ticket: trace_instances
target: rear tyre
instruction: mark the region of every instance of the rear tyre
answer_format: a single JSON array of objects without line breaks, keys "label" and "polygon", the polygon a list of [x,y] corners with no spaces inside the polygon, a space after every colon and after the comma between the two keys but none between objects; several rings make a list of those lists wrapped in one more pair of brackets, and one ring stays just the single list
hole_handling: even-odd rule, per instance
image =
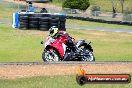
[{"label": "rear tyre", "polygon": [[29,23],[29,28],[38,28],[38,25],[30,24]]},{"label": "rear tyre", "polygon": [[38,21],[40,19],[37,17],[29,17],[29,21]]},{"label": "rear tyre", "polygon": [[49,25],[58,27],[58,23],[52,23]]},{"label": "rear tyre", "polygon": [[42,31],[48,31],[48,28],[38,28]]},{"label": "rear tyre", "polygon": [[42,25],[49,25],[49,22],[41,22],[40,20],[39,24]]},{"label": "rear tyre", "polygon": [[37,21],[30,21],[29,24],[39,25],[38,24],[40,23]]},{"label": "rear tyre", "polygon": [[22,20],[28,20],[28,16],[20,16],[19,19]]},{"label": "rear tyre", "polygon": [[89,62],[95,61],[95,58],[93,52],[86,48],[83,48],[83,55],[87,55],[82,57],[84,58],[80,59],[83,61],[91,61]]},{"label": "rear tyre", "polygon": [[58,53],[55,49],[51,48],[53,49],[45,49],[43,53],[42,54],[42,58],[44,62],[56,62],[60,61],[60,58]]},{"label": "rear tyre", "polygon": [[25,20],[19,19],[19,23],[20,22],[28,23],[28,20]]},{"label": "rear tyre", "polygon": [[28,29],[28,25],[19,25],[19,29]]},{"label": "rear tyre", "polygon": [[41,17],[39,20],[42,22],[48,22],[50,19],[50,17]]}]

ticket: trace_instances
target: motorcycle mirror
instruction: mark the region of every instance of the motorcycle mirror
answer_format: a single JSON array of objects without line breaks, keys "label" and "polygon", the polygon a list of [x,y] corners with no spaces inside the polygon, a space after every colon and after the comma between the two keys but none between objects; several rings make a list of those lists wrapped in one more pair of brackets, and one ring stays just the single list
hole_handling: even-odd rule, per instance
[{"label": "motorcycle mirror", "polygon": [[42,44],[45,42],[41,41],[41,45]]}]

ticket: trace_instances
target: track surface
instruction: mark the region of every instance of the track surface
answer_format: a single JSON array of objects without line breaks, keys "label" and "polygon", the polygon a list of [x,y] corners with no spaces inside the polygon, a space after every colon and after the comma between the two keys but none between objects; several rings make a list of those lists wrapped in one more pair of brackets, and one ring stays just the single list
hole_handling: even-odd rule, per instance
[{"label": "track surface", "polygon": [[[87,26],[83,26],[73,25],[75,26],[70,25],[66,25],[67,30],[68,28],[73,29],[79,29],[92,30],[104,31],[109,32],[121,32],[132,33],[132,30],[130,29],[123,29],[119,28],[121,29],[117,28],[110,28],[96,27]],[[1,21],[0,19],[0,24],[11,24],[11,22],[9,21]]]},{"label": "track surface", "polygon": [[100,61],[92,62],[88,62],[74,61],[68,61],[70,62],[66,61],[62,61],[64,62],[0,62],[0,66],[3,65],[41,65],[54,64],[78,64],[76,65],[83,64],[132,64],[132,61]]},{"label": "track surface", "polygon": [[80,29],[91,30],[96,30],[100,31],[113,32],[121,32],[132,33],[132,30],[131,29],[127,29],[117,28],[109,28],[97,27],[85,26],[81,26],[73,25],[75,26],[67,25],[66,28],[76,29]]},{"label": "track surface", "polygon": [[88,74],[119,74],[132,74],[132,68],[131,70],[132,64],[132,62],[62,62],[50,63],[34,62],[10,62],[6,63],[0,63],[0,79],[9,79],[24,78],[36,76],[47,76],[64,75],[76,75],[78,71],[76,70],[78,69],[80,65],[85,69]]}]

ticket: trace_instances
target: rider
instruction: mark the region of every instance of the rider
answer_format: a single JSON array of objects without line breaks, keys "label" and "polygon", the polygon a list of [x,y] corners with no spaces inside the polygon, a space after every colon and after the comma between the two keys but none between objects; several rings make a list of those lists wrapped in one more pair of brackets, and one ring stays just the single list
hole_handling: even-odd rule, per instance
[{"label": "rider", "polygon": [[48,35],[55,39],[59,36],[65,36],[67,40],[66,41],[66,45],[71,48],[73,52],[76,52],[77,50],[77,48],[72,40],[72,39],[69,35],[69,34],[64,31],[59,31],[57,27],[55,26],[53,26],[49,29],[50,35]]}]

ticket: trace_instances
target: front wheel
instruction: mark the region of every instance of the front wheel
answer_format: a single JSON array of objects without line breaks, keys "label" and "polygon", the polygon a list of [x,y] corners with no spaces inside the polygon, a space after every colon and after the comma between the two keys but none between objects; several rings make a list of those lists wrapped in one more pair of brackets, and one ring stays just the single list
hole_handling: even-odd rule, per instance
[{"label": "front wheel", "polygon": [[90,62],[95,61],[95,58],[93,52],[86,48],[83,48],[83,56],[82,61],[92,61]]},{"label": "front wheel", "polygon": [[60,61],[59,55],[58,54],[56,50],[54,49],[45,49],[43,53],[42,54],[42,58],[44,62],[56,62]]}]

